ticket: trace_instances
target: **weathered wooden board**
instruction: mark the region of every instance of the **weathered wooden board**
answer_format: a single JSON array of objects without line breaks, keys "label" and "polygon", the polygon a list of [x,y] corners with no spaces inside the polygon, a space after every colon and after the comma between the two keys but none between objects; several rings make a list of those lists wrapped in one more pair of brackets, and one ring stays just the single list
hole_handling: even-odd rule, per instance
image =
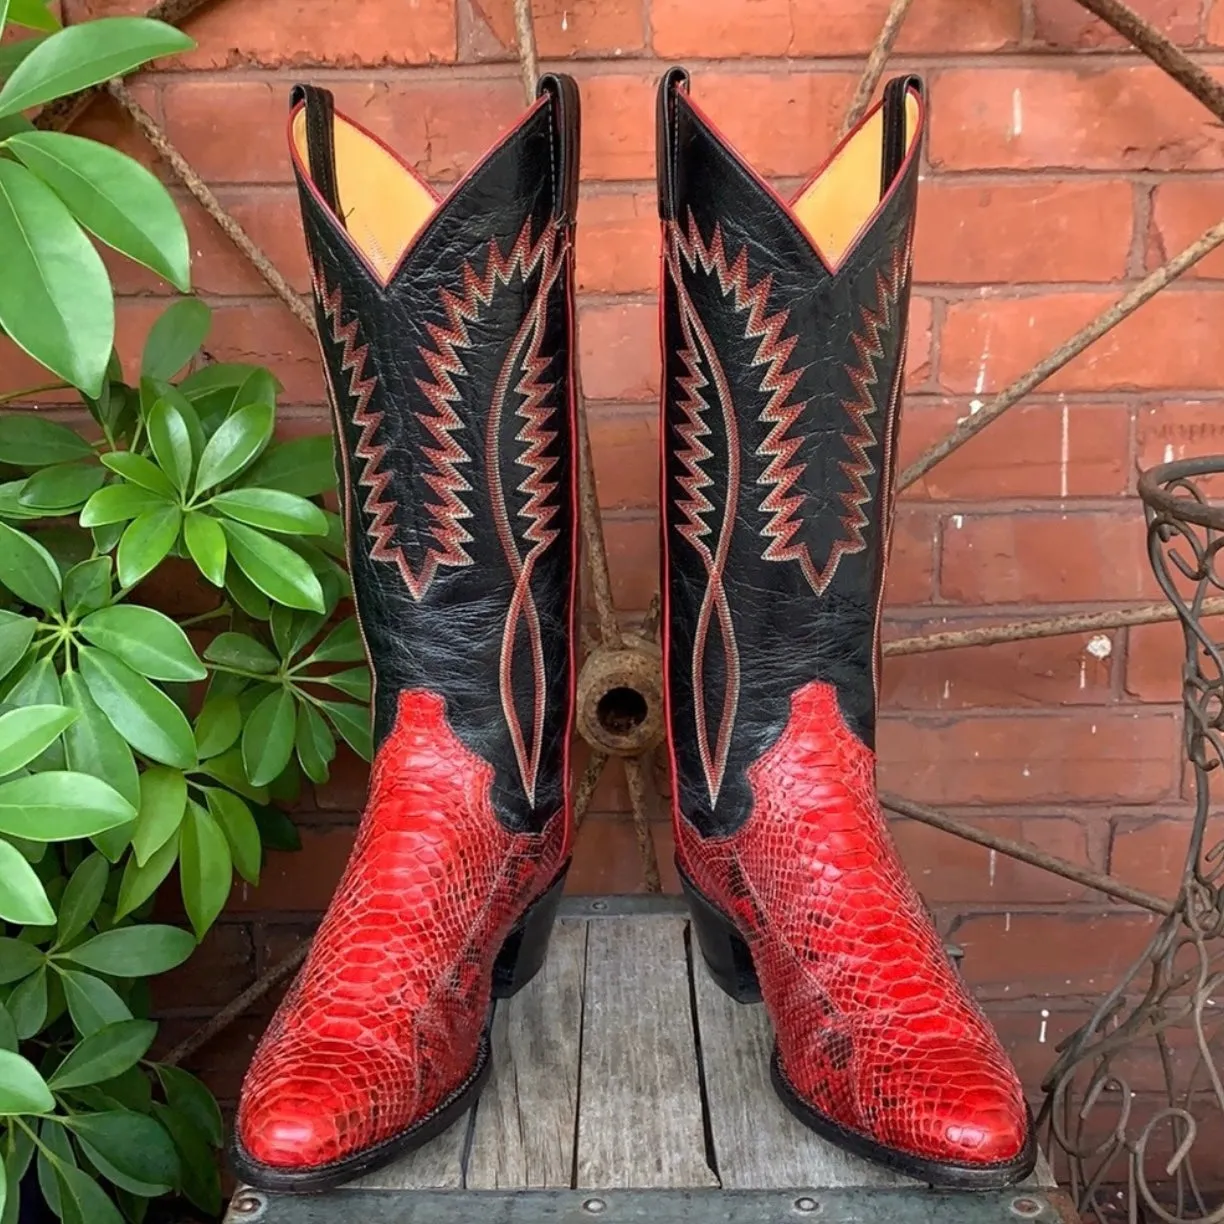
[{"label": "weathered wooden board", "polygon": [[583,920],[563,919],[554,930],[545,967],[537,978],[515,998],[498,1003],[492,1030],[493,1074],[478,1104],[465,1182],[467,1188],[485,1190],[513,1188],[550,1189],[571,1187],[573,1176],[585,963],[589,923]]},{"label": "weathered wooden board", "polygon": [[588,941],[578,1125],[577,1186],[587,1188],[707,1187],[718,1184],[706,1158],[701,1096],[690,1004],[684,920],[678,917],[625,917],[591,922]]}]

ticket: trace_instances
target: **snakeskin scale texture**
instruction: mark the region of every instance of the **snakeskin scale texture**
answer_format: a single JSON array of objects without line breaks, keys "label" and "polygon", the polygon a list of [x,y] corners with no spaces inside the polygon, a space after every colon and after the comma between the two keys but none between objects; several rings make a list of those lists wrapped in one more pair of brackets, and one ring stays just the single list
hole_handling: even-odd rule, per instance
[{"label": "snakeskin scale texture", "polygon": [[348,867],[315,938],[307,961],[260,1043],[245,1082],[236,1125],[241,1143],[253,1160],[277,1169],[309,1169],[343,1159],[385,1141],[420,1121],[463,1085],[473,1071],[489,1010],[494,959],[515,922],[553,880],[568,853],[566,820],[560,812],[537,834],[511,834],[497,819],[491,803],[492,768],[462,745],[448,723],[442,698],[425,690],[400,693],[396,724],[375,757],[367,806]]},{"label": "snakeskin scale texture", "polygon": [[983,1164],[1015,1159],[1026,1143],[1027,1114],[1020,1084],[992,1029],[961,983],[899,859],[876,798],[874,754],[847,728],[833,685],[814,681],[792,695],[790,720],[778,742],[747,771],[755,807],[741,830],[725,838],[701,838],[688,821],[679,821],[679,864],[699,891],[731,917],[750,948],[766,1006],[776,1028],[781,1067],[794,1092],[840,1126],[907,1154],[941,1162]]}]

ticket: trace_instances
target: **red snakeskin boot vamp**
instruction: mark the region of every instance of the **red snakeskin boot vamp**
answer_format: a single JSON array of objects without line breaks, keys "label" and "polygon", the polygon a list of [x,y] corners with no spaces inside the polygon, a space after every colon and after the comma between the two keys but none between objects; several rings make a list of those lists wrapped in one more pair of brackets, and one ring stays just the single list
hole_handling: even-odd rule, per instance
[{"label": "red snakeskin boot vamp", "polygon": [[512,926],[558,873],[567,850],[564,815],[554,817],[541,835],[512,835],[499,824],[490,805],[491,768],[457,741],[447,722],[441,697],[414,690],[401,694],[396,725],[379,750],[372,771],[369,799],[353,853],[301,972],[261,1042],[245,1080],[237,1121],[239,1139],[251,1159],[285,1171],[314,1168],[360,1153],[414,1126],[461,1089],[476,1069],[489,1010],[494,960]]},{"label": "red snakeskin boot vamp", "polygon": [[843,1128],[891,1149],[928,1160],[961,1164],[989,1164],[1014,1160],[1025,1147],[1029,1125],[1021,1086],[997,1038],[952,966],[897,853],[876,799],[873,754],[846,727],[833,686],[815,681],[793,695],[791,720],[777,744],[748,770],[755,808],[741,831],[728,838],[703,839],[681,820],[680,864],[699,891],[733,919],[750,948],[765,1003],[776,1029],[781,1072],[801,1101]]}]

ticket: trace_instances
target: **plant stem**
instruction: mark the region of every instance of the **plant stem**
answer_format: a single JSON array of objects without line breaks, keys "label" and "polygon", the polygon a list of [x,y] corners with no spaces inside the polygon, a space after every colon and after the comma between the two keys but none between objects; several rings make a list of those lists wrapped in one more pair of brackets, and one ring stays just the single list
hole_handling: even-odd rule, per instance
[{"label": "plant stem", "polygon": [[0,395],[0,405],[29,397],[38,394],[53,391],[72,389],[70,384],[60,381],[26,388]]},{"label": "plant stem", "polygon": [[193,616],[179,622],[180,627],[186,629],[223,616],[232,615],[233,607],[227,602],[210,611]]},{"label": "plant stem", "polygon": [[263,673],[216,663],[204,658],[204,665],[214,670],[243,677],[265,683],[273,684],[278,683],[285,684],[286,678],[281,672]]},{"label": "plant stem", "polygon": [[316,697],[304,689],[298,688],[296,684],[291,683],[289,687],[293,695],[321,709],[324,703],[322,699]]},{"label": "plant stem", "polygon": [[[48,1159],[52,1164],[57,1166],[61,1164],[61,1158],[43,1143],[34,1129],[25,1122],[23,1116],[14,1116],[12,1120],[27,1133],[35,1145]],[[45,1117],[50,1115],[32,1115],[26,1116]]]}]

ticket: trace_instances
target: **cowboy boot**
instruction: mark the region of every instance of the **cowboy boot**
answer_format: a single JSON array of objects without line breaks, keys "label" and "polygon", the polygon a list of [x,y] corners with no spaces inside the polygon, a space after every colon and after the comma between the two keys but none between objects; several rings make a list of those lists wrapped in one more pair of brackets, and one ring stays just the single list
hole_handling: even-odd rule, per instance
[{"label": "cowboy boot", "polygon": [[665,669],[678,863],[702,952],[718,984],[741,1002],[763,998],[777,1033],[772,1079],[785,1104],[806,1124],[839,1146],[939,1186],[981,1188],[1011,1184],[1034,1167],[1034,1147],[1022,1089],[992,1029],[960,981],[898,856],[876,798],[874,754],[883,578],[891,525],[915,204],[925,106],[919,80],[900,79],[788,205],[740,158],[689,96],[687,74],[675,68],[664,77],[659,94],[659,187],[665,251],[661,309],[664,359]]},{"label": "cowboy boot", "polygon": [[372,134],[334,112],[330,95],[315,87],[295,89],[289,133],[314,281],[317,325],[335,427],[349,558],[357,613],[374,680],[374,756],[368,799],[351,858],[301,972],[254,1054],[239,1104],[234,1149],[237,1174],[249,1184],[280,1191],[316,1191],[339,1184],[429,1140],[468,1111],[489,1074],[489,1000],[514,994],[539,970],[559,901],[572,838],[567,786],[574,675],[575,527],[572,234],[578,164],[578,96],[569,77],[544,77],[536,103],[443,201]]}]

